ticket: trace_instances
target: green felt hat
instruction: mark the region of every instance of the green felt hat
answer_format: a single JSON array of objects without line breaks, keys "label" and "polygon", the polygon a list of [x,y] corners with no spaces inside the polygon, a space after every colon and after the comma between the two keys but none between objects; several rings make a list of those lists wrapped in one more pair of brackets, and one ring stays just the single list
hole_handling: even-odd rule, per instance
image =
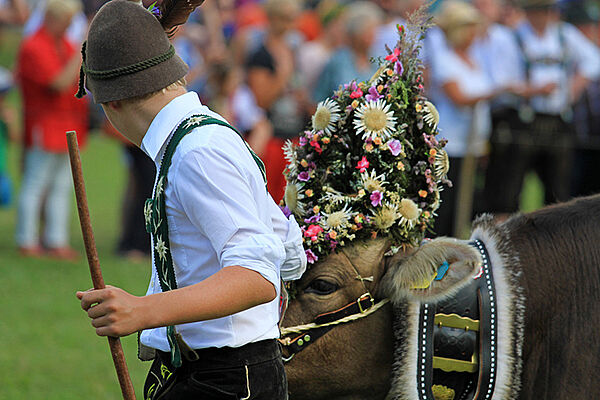
[{"label": "green felt hat", "polygon": [[91,23],[87,39],[82,48],[83,63],[81,71],[79,97],[84,96],[83,83],[92,94],[96,103],[102,103],[136,97],[160,90],[184,77],[188,71],[188,66],[175,52],[161,24],[153,14],[138,3],[125,0],[114,0],[105,4],[98,12]]}]

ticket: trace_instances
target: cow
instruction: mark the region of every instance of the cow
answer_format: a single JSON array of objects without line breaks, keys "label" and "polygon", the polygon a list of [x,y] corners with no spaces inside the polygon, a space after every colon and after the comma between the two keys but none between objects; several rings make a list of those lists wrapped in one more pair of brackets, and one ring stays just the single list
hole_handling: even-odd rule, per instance
[{"label": "cow", "polygon": [[[471,244],[475,239],[487,252],[487,261],[494,278],[497,313],[497,342],[494,386],[488,394],[490,399],[599,399],[600,341],[596,332],[600,326],[600,194],[546,207],[530,213],[514,215],[502,223],[496,223],[490,215],[483,215],[474,221],[471,239],[467,241],[445,238],[436,239],[417,248],[407,247],[391,256],[389,239],[379,238],[346,246],[311,267],[296,284],[295,293],[282,324],[283,344],[290,399],[317,400],[321,399],[334,400],[419,399],[417,332],[419,311],[424,305],[446,301],[481,275],[484,252]],[[322,318],[361,299],[365,293],[372,293],[376,307],[342,323],[327,326],[325,333],[319,332],[310,322],[330,320]],[[439,266],[446,261],[450,267],[440,280]],[[302,339],[303,350],[291,353],[291,344],[298,346],[298,338]],[[439,278],[430,279],[437,272]]]}]

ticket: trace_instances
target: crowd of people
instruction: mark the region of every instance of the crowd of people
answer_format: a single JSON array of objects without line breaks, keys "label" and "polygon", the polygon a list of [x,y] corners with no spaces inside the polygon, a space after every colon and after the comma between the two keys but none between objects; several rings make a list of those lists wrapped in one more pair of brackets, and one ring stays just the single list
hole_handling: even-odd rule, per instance
[{"label": "crowd of people", "polygon": [[[525,173],[535,171],[544,185],[546,203],[600,191],[600,178],[595,169],[600,149],[600,89],[599,14],[595,3],[584,0],[479,0],[469,2],[442,0],[428,5],[422,0],[208,0],[172,38],[174,47],[191,69],[186,77],[188,89],[196,91],[202,100],[244,134],[251,147],[265,163],[269,191],[276,202],[281,200],[285,191],[283,143],[296,137],[307,125],[318,104],[344,83],[354,80],[368,80],[379,67],[371,59],[388,55],[398,37],[398,26],[409,24],[410,16],[424,6],[434,22],[422,40],[421,60],[424,66],[426,93],[438,110],[440,136],[447,138],[452,186],[444,191],[434,235],[450,235],[458,233],[457,213],[466,206],[466,215],[484,211],[505,214],[517,211]],[[0,1],[0,24],[21,30],[23,37],[12,73],[0,70],[0,206],[11,204],[11,186],[7,179],[5,151],[9,141],[24,149],[19,193],[12,195],[17,211],[16,242],[23,256],[49,255],[71,259],[77,254],[69,247],[68,226],[72,195],[64,131],[76,130],[83,146],[88,132],[103,131],[122,141],[130,180],[125,195],[122,230],[116,251],[128,257],[145,257],[150,251],[142,210],[145,199],[151,196],[155,173],[154,163],[140,150],[120,137],[105,119],[99,106],[86,98],[76,100],[82,46],[88,23],[105,0],[38,0],[35,4],[20,0]],[[22,123],[3,101],[7,91],[19,89],[22,97]],[[144,5],[150,8],[153,1],[145,0]],[[39,232],[41,219],[45,230]]]}]

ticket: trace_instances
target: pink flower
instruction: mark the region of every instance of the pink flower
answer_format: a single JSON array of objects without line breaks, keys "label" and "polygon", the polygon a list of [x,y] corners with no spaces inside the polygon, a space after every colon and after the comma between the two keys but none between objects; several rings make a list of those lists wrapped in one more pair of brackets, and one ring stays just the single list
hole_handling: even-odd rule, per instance
[{"label": "pink flower", "polygon": [[400,141],[396,139],[393,139],[387,143],[387,145],[389,148],[393,156],[398,156],[402,150],[402,145]]},{"label": "pink flower", "polygon": [[316,256],[312,250],[308,249],[304,251],[306,252],[305,253],[307,258],[308,263],[313,264],[318,260],[318,256]]},{"label": "pink flower", "polygon": [[320,145],[316,139],[314,139],[310,141],[310,145],[314,147],[316,152],[320,154],[323,152]]},{"label": "pink flower", "polygon": [[393,51],[393,53],[386,56],[385,59],[385,60],[389,61],[394,62],[398,61],[401,51],[397,48],[396,47]]},{"label": "pink flower", "polygon": [[363,156],[361,160],[360,160],[355,168],[360,170],[359,171],[360,173],[365,172],[365,171],[369,166],[369,162],[366,158],[366,156]]},{"label": "pink flower", "polygon": [[301,181],[305,182],[309,180],[310,178],[309,172],[307,171],[303,171],[298,174],[298,180]]},{"label": "pink flower", "polygon": [[369,89],[368,93],[365,97],[366,100],[369,101],[376,101],[384,97],[384,96],[379,94],[376,87],[375,86],[371,86]]},{"label": "pink flower", "polygon": [[382,193],[376,190],[372,192],[370,196],[371,204],[375,207],[380,205],[383,197]]},{"label": "pink flower", "polygon": [[303,136],[299,138],[299,144],[300,146],[304,146],[306,145],[308,141],[306,137]]},{"label": "pink flower", "polygon": [[399,61],[397,61],[394,65],[394,72],[395,74],[400,76],[402,75],[404,71],[402,63]]},{"label": "pink flower", "polygon": [[362,97],[364,93],[363,92],[360,88],[358,88],[350,94],[350,98],[355,99]]},{"label": "pink flower", "polygon": [[304,235],[306,237],[315,237],[324,230],[323,229],[323,228],[318,225],[311,225],[305,230]]}]

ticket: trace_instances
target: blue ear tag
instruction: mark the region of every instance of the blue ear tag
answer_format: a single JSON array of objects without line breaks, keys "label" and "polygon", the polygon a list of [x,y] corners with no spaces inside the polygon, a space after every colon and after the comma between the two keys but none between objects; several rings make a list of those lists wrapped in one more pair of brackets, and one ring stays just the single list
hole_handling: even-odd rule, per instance
[{"label": "blue ear tag", "polygon": [[449,269],[449,264],[446,260],[438,269],[438,271],[437,276],[433,279],[438,281],[441,280],[442,280],[446,273]]}]

